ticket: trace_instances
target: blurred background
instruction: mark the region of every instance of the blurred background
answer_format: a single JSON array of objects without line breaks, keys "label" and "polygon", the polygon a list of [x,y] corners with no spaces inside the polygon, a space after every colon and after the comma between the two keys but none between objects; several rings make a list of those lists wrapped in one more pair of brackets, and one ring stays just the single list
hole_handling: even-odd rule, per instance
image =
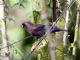
[{"label": "blurred background", "polygon": [[[4,11],[6,18],[6,30],[9,49],[11,60],[52,60],[51,57],[50,53],[49,55],[50,50],[49,52],[48,41],[44,38],[40,43],[38,47],[36,47],[35,52],[34,50],[32,54],[31,52],[31,55],[27,58],[28,55],[30,51],[33,51],[31,50],[35,47],[37,40],[38,42],[38,39],[30,34],[29,33],[29,32],[24,29],[22,25],[23,22],[31,22],[33,24],[45,24],[45,13],[47,16],[47,18],[49,25],[56,24],[53,26],[57,26],[60,29],[67,29],[67,33],[66,33],[63,31],[58,32],[54,33],[51,34],[53,43],[55,43],[55,60],[72,60],[70,59],[74,60],[80,60],[80,36],[79,38],[80,34],[80,1],[78,0],[53,0],[55,1],[51,0],[4,0],[4,2],[5,8],[4,6],[5,11]],[[1,23],[2,23],[0,20],[0,60],[3,58],[1,52],[2,49],[4,49],[2,46],[3,41],[1,31],[1,25],[2,27]],[[76,46],[76,51],[74,57],[75,55],[75,59],[73,57],[73,55],[74,49]],[[77,43],[74,42],[76,41]],[[78,15],[79,13],[79,17]]]}]

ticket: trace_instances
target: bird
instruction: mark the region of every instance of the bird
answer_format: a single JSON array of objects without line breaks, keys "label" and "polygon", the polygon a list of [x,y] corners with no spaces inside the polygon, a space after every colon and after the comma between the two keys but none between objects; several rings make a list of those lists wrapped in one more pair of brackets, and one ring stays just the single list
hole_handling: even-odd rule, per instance
[{"label": "bird", "polygon": [[[42,37],[44,34],[45,36],[46,31],[45,26],[47,25],[41,24],[33,24],[30,22],[24,22],[23,21],[22,26],[24,29],[25,30],[30,34],[33,36],[34,36],[38,39]],[[53,33],[61,31],[66,31],[68,30],[60,29],[59,28],[55,26],[56,27],[53,26],[52,28],[50,24],[51,30],[50,28],[50,33]]]}]

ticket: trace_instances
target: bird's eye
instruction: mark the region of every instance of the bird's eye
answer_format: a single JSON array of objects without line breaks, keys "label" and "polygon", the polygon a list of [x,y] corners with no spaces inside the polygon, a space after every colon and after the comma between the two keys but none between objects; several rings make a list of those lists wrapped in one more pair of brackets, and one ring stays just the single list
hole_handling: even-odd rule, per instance
[{"label": "bird's eye", "polygon": [[25,27],[25,24],[23,22],[22,27]]}]

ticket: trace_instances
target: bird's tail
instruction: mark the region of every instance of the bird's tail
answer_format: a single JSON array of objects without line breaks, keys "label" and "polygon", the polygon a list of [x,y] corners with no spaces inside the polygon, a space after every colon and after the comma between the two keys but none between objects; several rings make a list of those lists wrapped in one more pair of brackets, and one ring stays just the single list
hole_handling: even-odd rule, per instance
[{"label": "bird's tail", "polygon": [[63,31],[67,32],[69,30],[61,30],[59,31]]},{"label": "bird's tail", "polygon": [[63,31],[67,32],[69,30],[61,29],[60,29],[56,27],[55,28],[51,28],[50,32],[51,30],[51,33]]}]

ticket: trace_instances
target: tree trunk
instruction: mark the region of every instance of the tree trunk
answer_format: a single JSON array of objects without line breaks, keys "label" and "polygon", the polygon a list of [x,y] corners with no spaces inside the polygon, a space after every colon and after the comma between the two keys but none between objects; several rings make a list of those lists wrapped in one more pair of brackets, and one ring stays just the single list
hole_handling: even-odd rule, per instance
[{"label": "tree trunk", "polygon": [[4,0],[0,0],[0,15],[1,27],[2,40],[2,53],[3,57],[2,60],[10,60],[10,56],[8,43],[8,38],[7,40],[8,36],[7,38],[6,26],[5,22],[6,18],[5,20],[4,7]]}]

